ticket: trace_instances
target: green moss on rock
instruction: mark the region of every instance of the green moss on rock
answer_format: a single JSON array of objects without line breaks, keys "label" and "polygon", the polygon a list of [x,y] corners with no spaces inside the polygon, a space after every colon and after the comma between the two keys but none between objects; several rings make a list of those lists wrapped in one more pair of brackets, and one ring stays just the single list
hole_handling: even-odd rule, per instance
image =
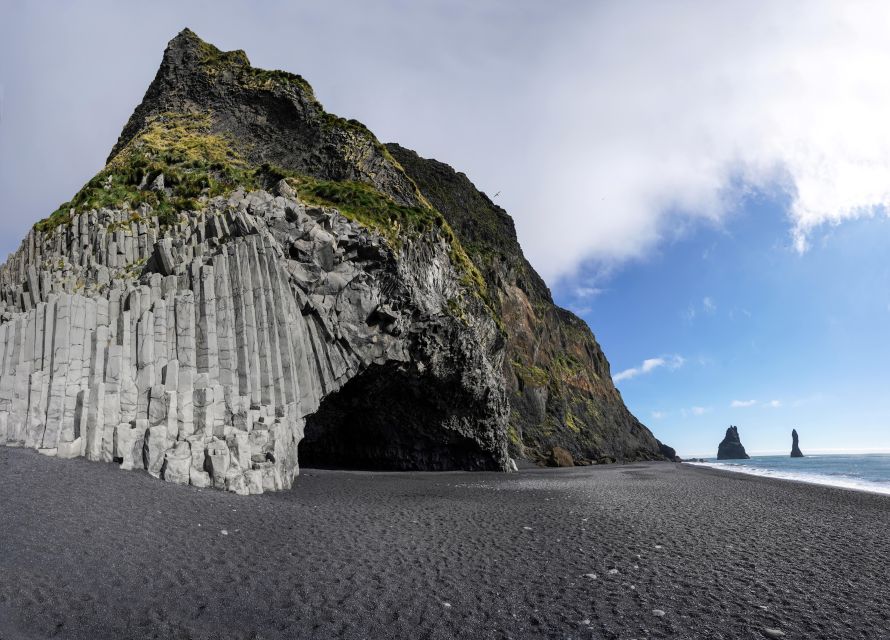
[{"label": "green moss on rock", "polygon": [[[134,209],[144,204],[149,205],[164,224],[173,223],[180,213],[200,208],[199,198],[224,194],[236,187],[255,184],[254,171],[231,147],[224,137],[210,133],[210,117],[203,114],[166,113],[152,118],[143,130],[68,202],[63,204],[47,218],[36,224],[38,230],[47,232],[69,221],[71,212],[78,213],[94,209],[128,206]],[[163,189],[150,186],[163,175]]]}]

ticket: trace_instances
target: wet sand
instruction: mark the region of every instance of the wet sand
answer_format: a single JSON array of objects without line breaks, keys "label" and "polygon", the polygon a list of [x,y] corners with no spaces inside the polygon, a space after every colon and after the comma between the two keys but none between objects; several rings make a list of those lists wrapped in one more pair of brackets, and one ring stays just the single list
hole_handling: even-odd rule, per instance
[{"label": "wet sand", "polygon": [[661,463],[554,470],[527,470],[511,475],[476,473],[374,473],[304,470],[293,491],[248,497],[171,485],[111,465],[41,457],[33,451],[0,448],[0,638],[534,638],[768,638],[767,629],[783,632],[785,638],[890,639],[890,497]]}]

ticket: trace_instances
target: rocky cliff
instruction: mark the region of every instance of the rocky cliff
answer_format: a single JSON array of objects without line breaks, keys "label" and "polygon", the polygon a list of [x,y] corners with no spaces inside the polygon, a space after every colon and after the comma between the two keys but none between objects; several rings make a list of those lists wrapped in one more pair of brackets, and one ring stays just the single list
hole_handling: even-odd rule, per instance
[{"label": "rocky cliff", "polygon": [[731,459],[749,459],[750,457],[746,452],[740,440],[737,426],[730,426],[727,430],[724,438],[718,446],[718,460]]},{"label": "rocky cliff", "polygon": [[527,261],[518,242],[513,221],[507,213],[473,185],[467,177],[443,163],[423,158],[395,143],[386,146],[427,200],[446,218],[485,278],[495,308],[502,320],[508,339],[503,371],[511,406],[509,435],[511,452],[515,457],[529,457],[554,464],[568,453],[574,462],[676,459],[675,451],[659,442],[627,409],[612,380],[607,359],[586,323],[570,312],[555,305],[548,287]]},{"label": "rocky cliff", "polygon": [[[509,218],[459,174],[395,146],[386,148],[362,124],[327,114],[300,76],[252,68],[243,52],[221,52],[186,29],[169,44],[156,77],[99,174],[32,231],[0,270],[0,443],[37,448],[43,454],[119,462],[124,469],[138,468],[169,481],[253,493],[288,487],[303,463],[393,469],[510,469],[509,452],[537,456],[559,444],[579,459],[655,459],[670,453],[625,408],[609,377],[608,364],[584,322],[553,305],[546,287],[522,256]],[[446,188],[436,188],[439,172],[446,177]]]}]

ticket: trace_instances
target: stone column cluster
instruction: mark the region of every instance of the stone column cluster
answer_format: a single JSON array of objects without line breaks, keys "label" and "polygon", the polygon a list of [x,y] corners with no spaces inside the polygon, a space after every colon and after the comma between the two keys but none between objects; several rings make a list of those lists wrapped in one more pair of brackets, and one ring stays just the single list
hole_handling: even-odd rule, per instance
[{"label": "stone column cluster", "polygon": [[[336,390],[361,365],[288,272],[281,245],[245,208],[186,218],[178,226],[161,231],[155,218],[134,216],[130,211],[81,214],[47,235],[34,230],[0,271],[0,296],[4,315],[0,330],[0,443],[34,448],[47,455],[119,462],[122,469],[143,469],[170,482],[255,494],[289,487],[298,470],[297,451],[306,415],[315,411],[324,395]],[[330,264],[335,239],[328,234],[318,242],[308,240],[308,256]]]},{"label": "stone column cluster", "polygon": [[[425,382],[430,397],[444,396],[411,416],[428,438],[475,443],[483,468],[506,468],[506,443],[503,433],[506,414],[498,363],[488,360],[497,343],[497,326],[486,314],[464,311],[454,318],[447,309],[467,294],[449,255],[450,245],[433,230],[394,249],[372,232],[331,209],[302,204],[286,183],[279,183],[277,196],[261,190],[208,200],[201,212],[182,213],[175,224],[161,226],[148,208],[90,211],[50,231],[33,230],[0,270],[0,444],[33,448],[47,455],[116,462],[124,469],[141,469],[170,482],[253,494],[290,487],[298,471],[298,449],[308,417],[350,380],[374,367],[373,376],[391,364]],[[426,461],[409,446],[398,455]],[[400,402],[397,394],[378,403]]]}]

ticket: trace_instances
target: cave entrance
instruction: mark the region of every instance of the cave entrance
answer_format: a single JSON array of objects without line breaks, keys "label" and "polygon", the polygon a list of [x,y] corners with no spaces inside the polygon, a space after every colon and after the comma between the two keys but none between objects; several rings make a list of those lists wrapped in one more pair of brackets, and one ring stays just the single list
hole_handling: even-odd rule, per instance
[{"label": "cave entrance", "polygon": [[444,426],[455,421],[463,408],[450,384],[430,377],[407,373],[395,364],[373,365],[351,380],[337,392],[325,398],[317,412],[307,417],[304,437],[299,446],[299,462],[301,467],[376,470],[483,470],[496,469],[497,465],[492,455],[482,450],[476,441]]}]

